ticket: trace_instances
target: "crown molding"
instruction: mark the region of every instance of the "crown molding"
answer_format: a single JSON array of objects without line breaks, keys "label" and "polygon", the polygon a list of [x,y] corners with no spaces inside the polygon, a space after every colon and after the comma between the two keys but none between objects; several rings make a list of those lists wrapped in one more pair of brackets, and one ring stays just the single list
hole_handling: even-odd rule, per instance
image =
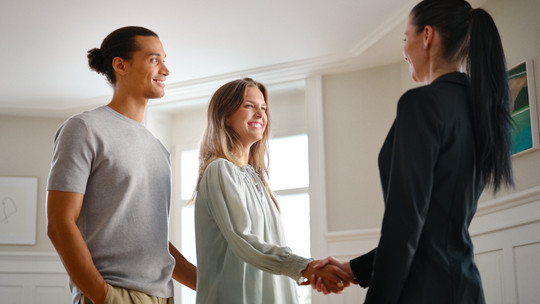
[{"label": "crown molding", "polygon": [[414,6],[419,2],[417,0],[410,1],[373,31],[358,42],[350,51],[354,56],[360,56],[364,52],[389,33],[408,18],[409,13]]},{"label": "crown molding", "polygon": [[[165,96],[150,103],[149,107],[156,110],[165,110],[181,108],[196,105],[205,104],[216,89],[225,83],[239,78],[250,77],[265,84],[268,88],[286,87],[288,83],[295,85],[311,76],[319,76],[324,74],[348,72],[370,67],[359,59],[364,52],[374,45],[407,19],[410,11],[417,4],[419,0],[410,0],[403,7],[390,17],[380,26],[358,42],[348,51],[341,53],[271,65],[242,70],[169,84],[165,90]],[[110,96],[103,96],[87,100],[84,104],[89,106],[103,104],[110,100]],[[484,4],[488,0],[471,0],[470,3],[478,7]]]}]

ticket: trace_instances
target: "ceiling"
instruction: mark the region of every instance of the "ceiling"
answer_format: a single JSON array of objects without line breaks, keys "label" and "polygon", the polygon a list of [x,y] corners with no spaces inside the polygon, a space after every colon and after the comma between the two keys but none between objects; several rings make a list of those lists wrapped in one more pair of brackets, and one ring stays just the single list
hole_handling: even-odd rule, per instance
[{"label": "ceiling", "polygon": [[205,96],[230,79],[249,76],[272,87],[302,79],[307,76],[323,72],[341,71],[397,62],[402,59],[401,50],[403,28],[409,11],[417,1],[389,0],[283,0],[264,1],[228,0],[171,1],[111,0],[81,1],[77,0],[29,0],[25,1],[3,1],[0,5],[0,54],[2,70],[0,74],[0,114],[42,116],[52,116],[108,102],[112,92],[103,77],[88,69],[86,51],[99,46],[104,37],[117,28],[128,25],[140,25],[154,30],[160,37],[167,55],[167,64],[171,73],[167,80],[166,96],[159,103],[173,108]]}]

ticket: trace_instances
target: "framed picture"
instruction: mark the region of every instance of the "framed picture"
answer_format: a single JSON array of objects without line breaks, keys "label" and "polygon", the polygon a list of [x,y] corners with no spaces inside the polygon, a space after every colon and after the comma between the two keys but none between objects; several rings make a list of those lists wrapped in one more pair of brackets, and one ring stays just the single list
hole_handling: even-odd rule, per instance
[{"label": "framed picture", "polygon": [[511,94],[511,115],[514,122],[514,127],[512,131],[512,155],[518,155],[539,148],[539,135],[537,111],[537,105],[535,93],[535,84],[533,70],[532,60],[527,60],[508,70],[508,74]]},{"label": "framed picture", "polygon": [[35,244],[36,240],[37,182],[37,178],[9,177],[0,177],[0,244]]}]

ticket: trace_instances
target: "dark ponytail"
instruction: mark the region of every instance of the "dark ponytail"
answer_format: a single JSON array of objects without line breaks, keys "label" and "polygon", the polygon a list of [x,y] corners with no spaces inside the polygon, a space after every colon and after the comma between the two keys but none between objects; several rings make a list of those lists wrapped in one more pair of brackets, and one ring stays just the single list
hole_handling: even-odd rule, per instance
[{"label": "dark ponytail", "polygon": [[471,84],[474,103],[474,128],[476,143],[476,180],[480,183],[491,184],[496,193],[502,184],[513,187],[513,179],[511,161],[511,131],[512,121],[510,115],[510,95],[506,69],[505,57],[498,31],[490,15],[482,9],[473,9],[467,1],[459,0],[424,0],[416,5],[411,12],[412,22],[420,33],[428,24],[440,32],[444,58],[450,62],[466,62],[468,72],[471,78]]},{"label": "dark ponytail", "polygon": [[87,55],[89,67],[98,73],[105,75],[108,80],[113,86],[116,82],[113,66],[112,68],[112,62],[115,57],[119,57],[125,59],[131,59],[132,53],[140,49],[135,40],[135,36],[151,36],[158,37],[157,34],[150,30],[142,27],[132,26],[128,26],[116,30],[109,34],[103,41],[100,48],[96,48],[89,50]]},{"label": "dark ponytail", "polygon": [[495,193],[503,183],[507,186],[514,186],[511,162],[511,132],[512,122],[510,114],[510,91],[508,81],[505,57],[499,33],[491,16],[484,9],[473,9],[471,13],[469,48],[469,55],[467,61],[467,70],[471,78],[472,90],[474,101],[476,125],[477,172],[486,184],[492,184]]}]

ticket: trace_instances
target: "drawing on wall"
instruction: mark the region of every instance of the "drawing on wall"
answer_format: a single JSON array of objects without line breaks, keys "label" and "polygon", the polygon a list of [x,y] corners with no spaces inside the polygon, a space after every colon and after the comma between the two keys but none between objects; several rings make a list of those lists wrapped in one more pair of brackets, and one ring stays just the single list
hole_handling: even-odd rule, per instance
[{"label": "drawing on wall", "polygon": [[37,178],[7,177],[0,177],[0,244],[35,244],[36,226],[37,186]]},{"label": "drawing on wall", "polygon": [[17,213],[17,210],[15,202],[11,197],[7,196],[2,198],[2,206],[1,204],[0,208],[2,208],[2,214],[0,214],[0,223],[5,224],[9,224],[9,218],[13,216]]},{"label": "drawing on wall", "polygon": [[535,93],[535,85],[531,60],[527,60],[509,70],[508,73],[511,95],[511,115],[515,125],[512,131],[512,154],[517,155],[534,149],[538,149],[539,145],[538,132],[538,123]]}]

